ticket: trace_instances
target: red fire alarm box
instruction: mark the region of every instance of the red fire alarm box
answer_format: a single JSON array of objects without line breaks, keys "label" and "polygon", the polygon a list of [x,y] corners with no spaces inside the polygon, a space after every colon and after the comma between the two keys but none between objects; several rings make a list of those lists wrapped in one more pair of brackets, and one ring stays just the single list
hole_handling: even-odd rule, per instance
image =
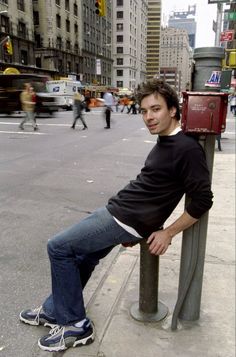
[{"label": "red fire alarm box", "polygon": [[226,119],[228,99],[228,93],[208,92],[183,92],[182,119],[181,119],[183,131],[191,133],[218,134],[225,131],[226,123]]}]

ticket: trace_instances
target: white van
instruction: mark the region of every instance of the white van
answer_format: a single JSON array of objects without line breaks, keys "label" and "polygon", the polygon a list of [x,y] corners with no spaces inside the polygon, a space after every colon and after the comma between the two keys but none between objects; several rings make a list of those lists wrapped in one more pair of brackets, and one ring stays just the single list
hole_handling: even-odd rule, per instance
[{"label": "white van", "polygon": [[73,97],[76,92],[80,91],[83,87],[80,81],[75,81],[68,79],[69,80],[65,79],[66,80],[59,80],[47,81],[47,84],[46,82],[48,92],[54,97],[56,97],[57,103],[60,108],[68,110],[72,110],[73,106]]}]

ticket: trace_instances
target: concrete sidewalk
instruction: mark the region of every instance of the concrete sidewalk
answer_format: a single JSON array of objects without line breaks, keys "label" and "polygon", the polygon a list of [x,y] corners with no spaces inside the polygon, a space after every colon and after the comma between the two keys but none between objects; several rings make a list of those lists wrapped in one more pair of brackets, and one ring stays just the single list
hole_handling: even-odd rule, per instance
[{"label": "concrete sidewalk", "polygon": [[[235,250],[235,153],[235,136],[226,132],[222,137],[222,152],[215,151],[213,178],[214,205],[210,212],[209,221],[201,307],[201,315],[199,321],[188,323],[180,321],[176,332],[172,332],[170,328],[172,314],[177,298],[181,243],[181,235],[175,239],[168,251],[160,260],[159,300],[163,302],[169,309],[169,313],[166,319],[157,323],[144,323],[136,321],[130,316],[130,309],[133,304],[138,301],[139,291],[139,245],[132,248],[116,248],[95,272],[85,291],[85,299],[87,303],[88,314],[95,324],[96,330],[96,339],[94,343],[86,347],[70,349],[63,354],[67,356],[96,357],[154,357],[175,356],[188,357],[235,357],[235,268],[234,264]],[[170,219],[171,221],[180,214],[183,208],[183,201]],[[45,352],[41,351],[38,355],[43,356]],[[234,120],[231,116],[230,120]]]}]

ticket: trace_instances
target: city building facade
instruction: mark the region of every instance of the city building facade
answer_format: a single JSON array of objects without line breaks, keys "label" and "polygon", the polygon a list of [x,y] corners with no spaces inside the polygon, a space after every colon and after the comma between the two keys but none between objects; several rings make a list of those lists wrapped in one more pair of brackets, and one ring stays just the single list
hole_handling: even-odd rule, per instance
[{"label": "city building facade", "polygon": [[148,0],[148,5],[147,40],[147,64],[146,69],[147,75],[147,79],[151,79],[159,76],[160,72],[160,60],[159,62],[160,54],[160,48],[161,26],[161,0]]},{"label": "city building facade", "polygon": [[171,68],[172,74],[171,83],[174,77],[176,80],[175,87],[179,92],[191,89],[191,76],[192,50],[189,44],[188,34],[186,30],[182,29],[171,28],[167,27],[168,28],[162,28],[161,32],[160,59],[160,65],[162,73],[164,67],[166,73],[167,68]]},{"label": "city building facade", "polygon": [[[107,0],[106,16],[102,17],[98,16],[95,12],[95,0],[17,0],[17,2],[6,0],[0,0],[0,39],[1,43],[0,50],[0,71],[2,71],[7,67],[11,66],[23,71],[49,74],[54,78],[66,77],[70,76],[90,84],[95,83],[100,84],[111,85],[112,69],[111,46],[112,0]],[[4,41],[10,36],[13,51],[10,55],[4,48]],[[110,43],[110,47],[106,46]]]},{"label": "city building facade", "polygon": [[105,16],[97,16],[94,0],[17,0],[17,3],[7,0],[0,0],[0,22],[1,26],[0,41],[4,41],[7,36],[11,38],[13,53],[9,55],[2,45],[0,49],[1,72],[10,65],[24,71],[50,74],[54,79],[71,76],[87,84],[97,84],[122,88],[127,88],[132,91],[142,82],[146,80],[147,27],[148,5],[148,0],[132,0],[128,1],[118,0],[106,0]]},{"label": "city building facade", "polygon": [[196,5],[189,5],[187,11],[175,11],[171,13],[168,22],[168,27],[171,27],[180,29],[184,29],[187,31],[189,40],[189,45],[193,48],[195,48],[196,36],[196,32],[197,24],[195,20],[196,10]]},{"label": "city building facade", "polygon": [[104,17],[98,16],[95,12],[95,0],[82,0],[82,42],[81,46],[82,50],[83,66],[81,70],[82,74],[80,78],[85,83],[105,85],[112,86],[112,70],[113,66],[112,49],[112,12],[113,0],[106,0],[106,12]]},{"label": "city building facade", "polygon": [[126,88],[132,91],[142,82],[146,80],[146,59],[147,23],[148,4],[146,0],[132,0],[128,1],[124,0],[113,0],[113,36],[112,41],[113,45],[112,47],[114,63],[113,64],[113,84],[119,88]]},{"label": "city building facade", "polygon": [[65,76],[72,73],[79,74],[82,68],[81,45],[79,41],[81,32],[81,13],[80,2],[77,0],[72,1],[52,0],[38,0],[33,2],[33,13],[35,36],[35,56],[36,66],[39,68],[49,69],[59,76],[63,75]]},{"label": "city building facade", "polygon": [[[32,0],[26,5],[24,1],[19,1],[15,2],[6,0],[0,0],[0,71],[2,71],[10,65],[10,64],[24,70],[30,68],[31,71],[35,66],[34,45],[34,38],[33,9]],[[10,38],[12,49],[12,53],[8,53],[5,46],[8,35]]]}]

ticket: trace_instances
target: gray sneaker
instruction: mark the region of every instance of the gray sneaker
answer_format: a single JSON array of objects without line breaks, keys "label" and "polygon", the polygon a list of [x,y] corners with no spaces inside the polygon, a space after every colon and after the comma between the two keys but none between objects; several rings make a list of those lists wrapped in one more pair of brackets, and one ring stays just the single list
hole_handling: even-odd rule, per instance
[{"label": "gray sneaker", "polygon": [[91,321],[87,318],[84,323],[82,327],[78,327],[74,325],[65,326],[61,326],[57,325],[50,331],[48,335],[44,336],[38,340],[38,344],[41,349],[45,351],[54,352],[66,350],[67,348],[72,347],[82,346],[90,344],[94,341],[95,336],[94,335],[94,330]]},{"label": "gray sneaker", "polygon": [[43,310],[42,306],[39,307],[34,309],[23,310],[20,314],[19,317],[22,322],[35,326],[42,325],[47,326],[52,328],[55,327],[56,323],[56,320],[53,318],[47,315]]}]

